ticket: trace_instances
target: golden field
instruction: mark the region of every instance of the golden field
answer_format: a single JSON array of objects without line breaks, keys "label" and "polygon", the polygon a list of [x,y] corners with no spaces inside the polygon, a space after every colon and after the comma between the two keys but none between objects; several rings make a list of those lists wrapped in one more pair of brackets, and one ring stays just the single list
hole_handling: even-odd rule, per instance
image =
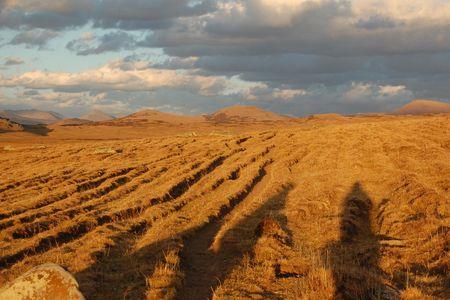
[{"label": "golden field", "polygon": [[0,287],[36,265],[49,262],[60,264],[75,276],[86,299],[450,299],[450,115],[434,116],[365,116],[350,118],[334,116],[273,123],[225,125],[157,125],[132,129],[132,125],[71,126],[49,129],[43,135],[36,131],[0,133]]}]

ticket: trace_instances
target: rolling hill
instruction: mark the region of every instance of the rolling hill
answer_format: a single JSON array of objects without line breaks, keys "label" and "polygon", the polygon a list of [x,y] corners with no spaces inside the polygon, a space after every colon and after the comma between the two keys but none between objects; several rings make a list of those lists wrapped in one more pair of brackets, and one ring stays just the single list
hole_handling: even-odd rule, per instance
[{"label": "rolling hill", "polygon": [[0,117],[5,118],[17,123],[24,125],[52,124],[64,118],[58,113],[47,111],[43,111],[31,109],[32,110],[0,110]]},{"label": "rolling hill", "polygon": [[181,125],[198,124],[202,123],[207,124],[213,123],[216,124],[243,123],[276,122],[280,122],[292,120],[292,118],[284,116],[252,106],[247,106],[237,105],[235,106],[227,107],[208,115],[199,115],[193,116],[173,114],[150,109],[143,110],[122,118],[119,118],[107,123],[109,125],[129,125],[162,124]]},{"label": "rolling hill", "polygon": [[450,104],[443,102],[431,100],[425,100],[419,99],[421,100],[415,100],[395,110],[393,114],[402,115],[416,115],[433,114],[446,113],[450,113]]},{"label": "rolling hill", "polygon": [[203,116],[192,116],[180,115],[162,112],[155,110],[149,109],[145,109],[125,117],[114,120],[108,123],[114,125],[128,125],[159,124],[187,124],[203,122],[206,120]]},{"label": "rolling hill", "polygon": [[103,112],[104,111],[98,110],[93,110],[87,114],[80,117],[79,119],[87,120],[95,122],[108,121],[114,119],[114,117]]},{"label": "rolling hill", "polygon": [[268,122],[287,121],[291,119],[290,117],[282,116],[272,112],[264,110],[258,107],[252,106],[236,105],[234,106],[226,107],[210,115],[205,116],[206,120],[213,122],[220,123],[243,122]]}]

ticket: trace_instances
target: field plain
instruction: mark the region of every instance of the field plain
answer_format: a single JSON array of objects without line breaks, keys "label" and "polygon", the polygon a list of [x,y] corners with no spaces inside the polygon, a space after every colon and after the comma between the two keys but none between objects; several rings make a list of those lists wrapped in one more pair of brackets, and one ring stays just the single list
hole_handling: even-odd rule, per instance
[{"label": "field plain", "polygon": [[217,126],[201,125],[139,127],[73,126],[55,128],[44,134],[25,132],[0,134],[0,287],[32,267],[49,262],[60,264],[74,275],[86,299],[450,299],[450,231],[450,115],[434,116],[371,116],[352,118],[312,118],[296,122]]}]

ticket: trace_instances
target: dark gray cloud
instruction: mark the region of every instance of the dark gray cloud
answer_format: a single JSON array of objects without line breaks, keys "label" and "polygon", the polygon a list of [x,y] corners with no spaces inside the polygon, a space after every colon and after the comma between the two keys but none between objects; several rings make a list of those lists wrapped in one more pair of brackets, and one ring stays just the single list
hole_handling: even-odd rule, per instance
[{"label": "dark gray cloud", "polygon": [[176,18],[202,15],[215,9],[215,1],[209,0],[154,0],[150,1],[132,0],[123,1],[119,0],[61,0],[57,1],[43,0],[31,0],[27,1],[18,1],[8,2],[3,0],[0,4],[0,27],[6,27],[14,29],[20,27],[56,29],[60,29],[84,25],[92,21],[94,26],[105,28],[138,29],[161,28],[169,26],[171,20]]},{"label": "dark gray cloud", "polygon": [[98,37],[84,37],[74,40],[70,41],[66,46],[66,48],[77,53],[77,55],[85,55],[98,54],[106,52],[135,49],[136,39],[134,36],[126,32],[122,31],[117,31],[115,32],[108,33]]},{"label": "dark gray cloud", "polygon": [[392,29],[396,27],[405,25],[401,22],[396,21],[391,18],[384,16],[377,15],[373,15],[365,19],[361,19],[356,22],[356,27],[370,30],[383,29]]},{"label": "dark gray cloud", "polygon": [[45,47],[49,41],[53,39],[58,36],[57,32],[51,30],[35,29],[19,32],[17,35],[12,38],[9,44],[14,45],[18,45],[22,44],[29,48],[32,47],[36,47],[41,49]]},{"label": "dark gray cloud", "polygon": [[215,10],[215,1],[207,0],[157,0],[151,1],[133,0],[129,1],[113,0],[104,0],[102,1],[97,1],[93,19],[95,26],[105,28],[140,29],[150,29],[165,28],[169,26],[171,20],[181,17],[199,16]]},{"label": "dark gray cloud", "polygon": [[24,61],[19,57],[7,57],[4,62],[4,66],[11,66],[24,64]]},{"label": "dark gray cloud", "polygon": [[[200,18],[178,21],[173,27],[155,31],[141,42],[141,46],[164,48],[165,53],[180,60],[198,57],[190,68],[196,68],[200,74],[237,76],[246,81],[263,82],[272,87],[283,85],[292,88],[306,88],[312,85],[324,85],[331,89],[354,82],[371,82],[378,85],[404,85],[415,94],[427,97],[450,95],[450,87],[435,74],[448,75],[450,60],[450,34],[450,20],[445,13],[440,14],[435,10],[438,0],[426,3],[416,1],[410,5],[421,6],[424,12],[420,15],[411,10],[388,10],[388,1],[377,2],[376,10],[371,10],[361,13],[355,1],[299,1],[298,5],[282,12],[277,11],[284,4],[292,5],[293,1],[263,1],[251,0],[220,10],[212,15]],[[433,89],[425,89],[423,82],[432,84]],[[166,62],[169,68],[175,59]],[[448,3],[442,10],[449,12]],[[376,1],[359,1],[362,4]]]},{"label": "dark gray cloud", "polygon": [[39,91],[35,90],[26,90],[23,92],[23,96],[35,96],[40,95]]},{"label": "dark gray cloud", "polygon": [[89,20],[89,12],[93,10],[92,1],[86,0],[79,0],[75,1],[67,0],[50,1],[44,0],[31,0],[29,1],[2,1],[0,4],[0,27],[5,27],[13,29],[17,29],[22,27],[31,28],[43,28],[55,30],[71,27],[85,25]]},{"label": "dark gray cloud", "polygon": [[[278,84],[284,82],[299,82],[299,86],[303,84],[320,83],[328,83],[323,82],[328,75],[334,77],[333,82],[337,83],[349,80],[348,75],[344,78],[340,79],[338,75],[346,73],[362,71],[367,68],[368,63],[366,59],[359,57],[350,58],[348,57],[333,57],[317,55],[291,54],[280,54],[278,55],[233,56],[204,56],[195,61],[194,67],[202,70],[206,74],[226,74],[232,76],[238,75],[250,81],[264,81],[273,82]],[[302,76],[301,80],[297,76]],[[319,78],[323,79],[317,82]]]},{"label": "dark gray cloud", "polygon": [[[297,13],[292,15],[288,24],[272,24],[259,13],[250,11],[242,15],[238,18],[233,15],[219,13],[213,17],[180,22],[168,29],[159,30],[149,35],[142,45],[152,47],[163,47],[169,55],[184,57],[195,56],[227,55],[232,56],[240,55],[245,56],[293,53],[351,57],[355,56],[411,54],[446,52],[450,51],[450,35],[446,34],[450,29],[450,19],[447,23],[437,22],[423,22],[415,21],[408,25],[393,25],[396,21],[376,15],[368,18],[365,24],[358,24],[362,20],[353,12],[351,2],[347,1],[319,1],[314,5],[306,6]],[[357,17],[358,22],[351,21]],[[247,9],[252,9],[251,4]]]}]

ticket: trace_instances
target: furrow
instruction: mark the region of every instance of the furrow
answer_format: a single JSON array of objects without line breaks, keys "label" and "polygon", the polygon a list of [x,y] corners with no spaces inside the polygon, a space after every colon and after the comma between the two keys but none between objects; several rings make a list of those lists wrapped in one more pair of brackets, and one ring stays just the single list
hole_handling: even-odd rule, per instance
[{"label": "furrow", "polygon": [[[13,254],[6,255],[0,258],[0,267],[5,267],[15,263],[23,259],[24,257],[34,255],[48,251],[54,245],[61,245],[79,238],[92,230],[96,227],[119,219],[124,220],[135,217],[142,213],[144,209],[143,207],[135,207],[126,209],[107,215],[98,216],[94,221],[89,222],[89,226],[87,226],[86,222],[79,222],[79,224],[75,226],[70,226],[61,230],[57,233],[41,238],[37,244],[19,251]],[[181,181],[166,192],[163,196],[150,200],[148,206],[154,205],[156,204],[155,199],[165,199],[166,202],[170,199],[176,199],[185,193],[189,188],[189,187],[197,182],[205,175],[211,172],[223,163],[224,156],[220,156],[215,159],[206,167]],[[188,183],[188,187],[186,190],[183,182]],[[89,216],[83,216],[82,220],[85,219]],[[156,201],[160,203],[165,201]]]},{"label": "furrow", "polygon": [[[129,182],[135,178],[140,176],[149,170],[145,167],[137,168],[136,167],[136,171],[130,176],[121,176],[113,179],[112,182],[107,185],[88,194],[83,195],[78,199],[81,201],[85,201],[106,195],[110,192],[115,190],[119,188]],[[12,232],[12,237],[15,239],[21,239],[28,238],[32,237],[37,234],[48,230],[55,226],[61,221],[61,217],[53,214],[51,220],[46,220],[35,222],[31,224],[21,227]],[[65,217],[73,218],[76,214],[76,212],[85,212],[89,209],[86,205],[83,209],[72,209],[65,213]],[[22,218],[21,221],[29,221],[30,217],[26,219]]]},{"label": "furrow", "polygon": [[[52,214],[53,217],[56,217],[55,213],[61,212],[62,211],[64,215],[73,217],[78,213],[91,211],[92,210],[100,205],[104,205],[108,203],[119,199],[139,189],[144,188],[147,184],[151,183],[170,169],[163,167],[157,170],[149,176],[144,177],[140,182],[134,184],[130,187],[124,187],[125,192],[121,190],[117,194],[107,198],[98,198],[94,197],[90,194],[88,195],[78,196],[76,199],[69,202],[65,201],[64,206],[59,205],[56,207],[52,207],[46,211],[39,211],[30,215],[20,216],[20,222],[27,223],[34,221],[36,219]],[[133,180],[142,174],[138,170],[136,174],[132,174],[131,178],[128,177],[124,179],[126,182],[135,181]],[[6,228],[12,225],[14,220],[9,220],[0,225],[0,228]],[[99,191],[94,191],[93,195],[100,194],[100,196],[104,196],[104,190]],[[190,169],[192,170],[199,166],[199,163],[195,163]],[[168,163],[169,164],[176,161],[175,159],[171,159]],[[120,185],[117,189],[121,189]],[[167,157],[162,159],[167,159]],[[148,164],[154,163],[152,162]]]},{"label": "furrow", "polygon": [[48,205],[64,200],[73,195],[81,192],[91,190],[98,187],[103,183],[109,179],[120,176],[124,175],[133,170],[135,168],[125,168],[113,172],[101,178],[78,185],[56,195],[51,196],[34,202],[33,205],[26,207],[22,207],[11,212],[2,214],[2,216],[0,216],[0,220],[24,213],[25,212],[42,208]]}]

